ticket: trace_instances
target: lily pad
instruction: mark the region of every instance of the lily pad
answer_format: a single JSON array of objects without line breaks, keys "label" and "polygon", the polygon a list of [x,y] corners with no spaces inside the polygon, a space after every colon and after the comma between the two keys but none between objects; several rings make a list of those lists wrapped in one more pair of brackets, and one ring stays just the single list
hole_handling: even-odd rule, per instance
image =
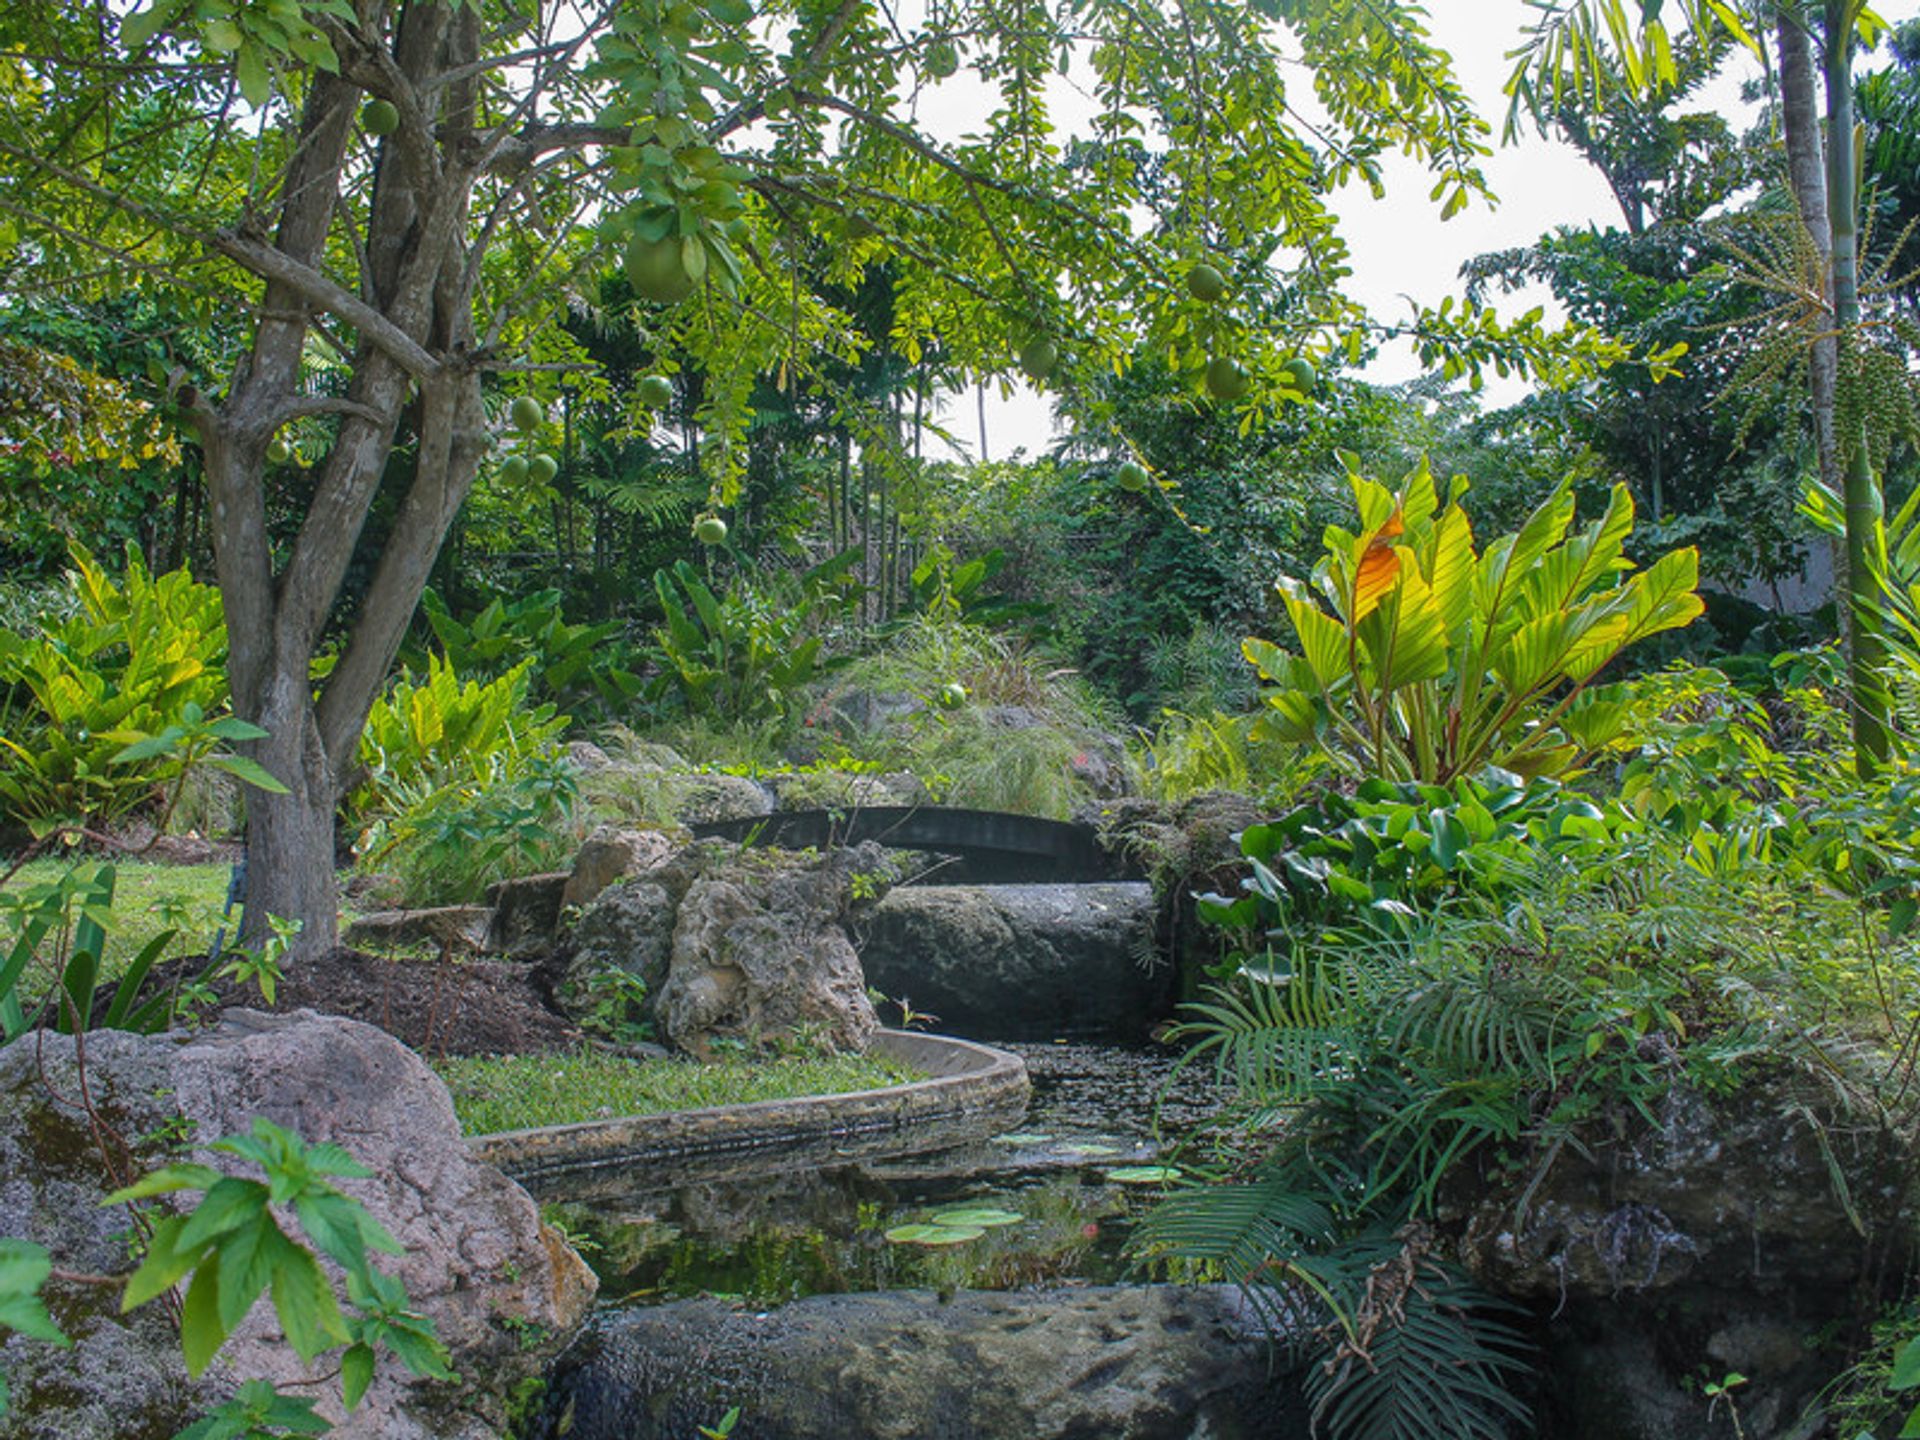
[{"label": "lily pad", "polygon": [[1087,1157],[1102,1157],[1118,1155],[1124,1153],[1121,1147],[1097,1142],[1082,1142],[1061,1146],[1061,1153],[1072,1156]]},{"label": "lily pad", "polygon": [[938,1226],[958,1228],[991,1228],[1021,1223],[1024,1217],[1017,1213],[998,1208],[984,1207],[976,1208],[961,1207],[935,1212],[933,1222]]},{"label": "lily pad", "polygon": [[1048,1134],[1036,1132],[1014,1132],[994,1137],[995,1143],[1018,1146],[1032,1146],[1046,1143],[1053,1138]]},{"label": "lily pad", "polygon": [[910,1224],[893,1228],[885,1232],[885,1238],[892,1243],[936,1247],[954,1245],[981,1238],[986,1231],[976,1226],[964,1226],[937,1224]]},{"label": "lily pad", "polygon": [[1107,1172],[1106,1178],[1116,1183],[1132,1185],[1164,1184],[1180,1178],[1183,1172],[1177,1167],[1156,1165],[1115,1168]]}]

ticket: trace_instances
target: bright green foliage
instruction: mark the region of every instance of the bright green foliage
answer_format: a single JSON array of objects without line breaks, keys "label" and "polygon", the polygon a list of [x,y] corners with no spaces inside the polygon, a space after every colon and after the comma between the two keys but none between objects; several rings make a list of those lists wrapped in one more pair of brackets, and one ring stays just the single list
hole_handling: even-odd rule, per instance
[{"label": "bright green foliage", "polygon": [[742,585],[718,597],[685,560],[655,574],[654,585],[666,620],[655,632],[656,643],[667,668],[667,683],[676,688],[689,711],[737,722],[783,716],[819,668],[823,636],[815,632],[848,604],[855,589],[849,575],[860,554],[852,549],[800,575],[791,594],[762,593]]},{"label": "bright green foliage", "polygon": [[1267,697],[1266,731],[1277,738],[1323,745],[1361,774],[1442,784],[1491,764],[1526,776],[1562,774],[1621,738],[1628,711],[1619,696],[1591,688],[1599,672],[1625,648],[1650,635],[1683,626],[1701,613],[1695,550],[1675,550],[1636,574],[1623,554],[1635,514],[1626,486],[1615,486],[1605,516],[1571,535],[1575,498],[1564,484],[1537,507],[1520,529],[1477,552],[1459,478],[1443,505],[1424,463],[1396,493],[1356,472],[1352,477],[1361,528],[1328,527],[1310,585],[1284,578],[1280,588],[1302,653],[1295,657],[1258,638],[1245,642],[1246,657],[1275,688]]},{"label": "bright green foliage", "polygon": [[[180,1338],[189,1375],[202,1375],[226,1339],[263,1294],[270,1294],[283,1333],[304,1362],[342,1346],[342,1385],[347,1407],[356,1406],[371,1379],[376,1348],[390,1348],[415,1375],[452,1378],[430,1320],[409,1311],[399,1283],[373,1268],[369,1251],[402,1254],[401,1247],[363,1207],[329,1182],[371,1174],[337,1145],[309,1143],[258,1116],[249,1135],[223,1138],[210,1148],[259,1166],[264,1180],[244,1179],[198,1165],[169,1166],[108,1197],[107,1203],[122,1204],[181,1191],[205,1192],[195,1210],[156,1222],[144,1259],[126,1286],[122,1309],[131,1310],[187,1281]],[[312,1250],[285,1234],[273,1208],[291,1209],[308,1241],[345,1272],[354,1317],[346,1317]]]},{"label": "bright green foliage", "polygon": [[[219,743],[243,736],[232,721],[206,719],[226,701],[226,634],[218,591],[195,582],[184,568],[155,578],[130,546],[124,581],[117,583],[77,545],[67,582],[80,603],[79,614],[47,624],[36,634],[0,630],[0,804],[11,817],[41,832],[62,825],[96,826],[116,820],[149,800],[192,759],[205,758]],[[223,756],[214,762],[230,769],[241,762]]]},{"label": "bright green foliage", "polygon": [[424,594],[421,607],[451,669],[470,679],[491,677],[524,660],[531,660],[533,678],[543,696],[556,704],[577,706],[580,701],[593,700],[612,711],[631,702],[640,691],[640,678],[619,663],[625,658],[615,641],[622,628],[618,621],[571,625],[562,616],[560,590],[547,588],[511,601],[496,597],[466,623],[455,618],[432,589]]},{"label": "bright green foliage", "polygon": [[1442,897],[1471,893],[1494,894],[1531,875],[1544,856],[1591,857],[1606,853],[1639,827],[1631,816],[1543,780],[1527,782],[1509,773],[1492,770],[1442,786],[1369,779],[1352,796],[1326,792],[1272,822],[1246,827],[1239,842],[1251,868],[1239,896],[1205,895],[1197,900],[1199,918],[1253,942],[1228,962],[1229,976],[1282,936],[1311,941],[1333,926],[1397,928]]},{"label": "bright green foliage", "polygon": [[[43,1247],[24,1240],[0,1237],[0,1334],[9,1331],[31,1339],[70,1348],[72,1342],[51,1318],[39,1293],[52,1272],[51,1259]],[[0,1416],[4,1416],[9,1402],[9,1394],[4,1371],[0,1371]]]},{"label": "bright green foliage", "polygon": [[[10,1041],[40,1023],[44,1010],[51,1007],[53,1027],[68,1034],[99,1028],[154,1033],[168,1028],[176,1017],[178,996],[170,990],[141,1002],[140,995],[147,976],[175,939],[175,930],[165,930],[152,937],[132,959],[118,981],[105,1013],[95,1014],[94,1006],[112,915],[116,870],[111,864],[74,866],[53,880],[0,892],[0,928],[11,937],[10,947],[0,956],[0,1041]],[[38,1002],[28,1004],[23,983],[34,960],[39,959],[55,984],[40,987]]]},{"label": "bright green foliage", "polygon": [[546,749],[564,730],[568,721],[550,705],[528,706],[527,694],[533,662],[527,659],[491,681],[462,680],[451,662],[430,656],[424,682],[405,675],[373,707],[358,747],[360,759],[369,772],[367,781],[352,797],[353,808],[362,814],[398,813],[414,795],[456,783],[497,780],[502,764],[509,767]]},{"label": "bright green foliage", "polygon": [[378,818],[361,839],[362,862],[390,871],[398,881],[403,902],[414,906],[477,902],[494,880],[565,866],[579,841],[571,816],[578,789],[578,773],[562,753],[542,751],[520,756],[501,754],[484,761],[484,770],[444,781],[422,780],[390,791],[397,813]]}]

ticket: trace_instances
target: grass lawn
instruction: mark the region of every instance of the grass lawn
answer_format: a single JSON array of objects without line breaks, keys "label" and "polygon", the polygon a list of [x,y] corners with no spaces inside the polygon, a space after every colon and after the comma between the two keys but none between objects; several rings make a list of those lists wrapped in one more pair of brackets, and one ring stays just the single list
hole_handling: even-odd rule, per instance
[{"label": "grass lawn", "polygon": [[[166,951],[168,956],[208,949],[220,922],[231,874],[228,864],[180,865],[116,860],[115,896],[101,978],[113,979],[153,937],[170,928],[180,932]],[[29,863],[5,886],[10,895],[22,896],[34,886],[52,883],[75,864],[95,864],[99,861],[87,857],[79,860],[47,859]],[[0,918],[0,946],[10,939],[5,920]],[[41,988],[30,978],[25,982],[31,991]]]},{"label": "grass lawn", "polygon": [[460,1122],[469,1135],[617,1117],[884,1087],[924,1077],[899,1061],[879,1056],[730,1057],[707,1064],[679,1058],[638,1061],[584,1050],[573,1054],[455,1058],[433,1062],[433,1067],[448,1085]]}]

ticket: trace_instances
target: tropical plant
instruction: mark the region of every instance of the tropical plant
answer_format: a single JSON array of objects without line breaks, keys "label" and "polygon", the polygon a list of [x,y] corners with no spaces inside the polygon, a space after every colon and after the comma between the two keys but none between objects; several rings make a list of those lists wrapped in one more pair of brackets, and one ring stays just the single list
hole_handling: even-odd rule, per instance
[{"label": "tropical plant", "polygon": [[545,870],[565,862],[577,845],[578,835],[571,821],[579,774],[563,754],[537,752],[517,757],[501,753],[481,762],[483,769],[448,781],[427,779],[394,789],[388,797],[398,810],[375,820],[362,838],[361,862],[393,874],[405,904],[418,906],[477,902],[495,880]]},{"label": "tropical plant", "polygon": [[785,594],[739,585],[718,597],[685,560],[655,574],[654,585],[665,619],[654,635],[665,670],[663,685],[676,691],[688,710],[738,723],[785,716],[800,697],[798,693],[819,671],[824,638],[819,629],[843,613],[858,590],[850,575],[860,553],[850,549],[795,578]]},{"label": "tropical plant", "polygon": [[1456,477],[1443,504],[1424,462],[1396,493],[1355,471],[1350,477],[1359,512],[1359,532],[1329,525],[1310,583],[1283,578],[1280,589],[1302,653],[1296,657],[1257,637],[1244,643],[1246,657],[1269,683],[1264,731],[1277,739],[1322,745],[1358,773],[1441,785],[1491,764],[1526,776],[1564,774],[1621,737],[1629,712],[1621,694],[1593,686],[1603,668],[1637,640],[1685,625],[1701,613],[1695,551],[1676,549],[1636,574],[1623,554],[1635,513],[1627,487],[1616,486],[1604,516],[1571,536],[1575,499],[1564,484],[1539,505],[1521,528],[1476,553],[1470,519],[1460,503],[1467,483]]},{"label": "tropical plant", "polygon": [[359,745],[366,778],[350,797],[351,808],[362,817],[399,814],[434,790],[449,785],[497,782],[507,770],[550,748],[569,722],[549,705],[529,706],[527,694],[533,660],[524,660],[491,680],[462,679],[450,661],[431,655],[423,681],[404,675],[372,708]]},{"label": "tropical plant", "polygon": [[497,596],[467,621],[456,619],[433,589],[422,596],[422,610],[447,662],[456,673],[470,679],[491,679],[525,660],[532,662],[532,677],[543,697],[558,706],[591,701],[610,711],[629,703],[641,692],[641,679],[621,663],[627,658],[615,641],[624,628],[618,620],[585,625],[568,623],[561,612],[561,591],[547,588],[512,600]]},{"label": "tropical plant", "polygon": [[[219,594],[181,569],[154,577],[134,547],[128,547],[125,578],[116,583],[82,547],[74,546],[68,580],[78,611],[23,630],[0,630],[0,717],[8,721],[0,740],[0,802],[7,817],[39,833],[63,826],[94,828],[121,818],[155,798],[189,761],[177,741],[191,739],[196,760],[222,742],[256,740],[262,731],[229,718],[210,719],[226,702],[226,634]],[[228,755],[214,763],[228,769],[244,763]]]}]

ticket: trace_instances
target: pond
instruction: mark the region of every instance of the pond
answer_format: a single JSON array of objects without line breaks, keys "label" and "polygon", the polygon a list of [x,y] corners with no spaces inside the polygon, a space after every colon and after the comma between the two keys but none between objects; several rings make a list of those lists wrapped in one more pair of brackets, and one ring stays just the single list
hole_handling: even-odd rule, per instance
[{"label": "pond", "polygon": [[626,1174],[617,1188],[597,1177],[591,1200],[568,1199],[562,1187],[544,1187],[546,1215],[573,1238],[601,1278],[604,1304],[651,1304],[708,1293],[768,1305],[809,1295],[914,1287],[999,1290],[1046,1281],[1113,1281],[1129,1274],[1122,1248],[1134,1220],[1160,1191],[1163,1173],[1222,1098],[1209,1073],[1167,1050],[1080,1045],[1007,1045],[1026,1060],[1033,1086],[1029,1111],[1017,1128],[953,1149],[865,1163],[768,1170],[749,1179],[683,1184],[656,1172]]}]

